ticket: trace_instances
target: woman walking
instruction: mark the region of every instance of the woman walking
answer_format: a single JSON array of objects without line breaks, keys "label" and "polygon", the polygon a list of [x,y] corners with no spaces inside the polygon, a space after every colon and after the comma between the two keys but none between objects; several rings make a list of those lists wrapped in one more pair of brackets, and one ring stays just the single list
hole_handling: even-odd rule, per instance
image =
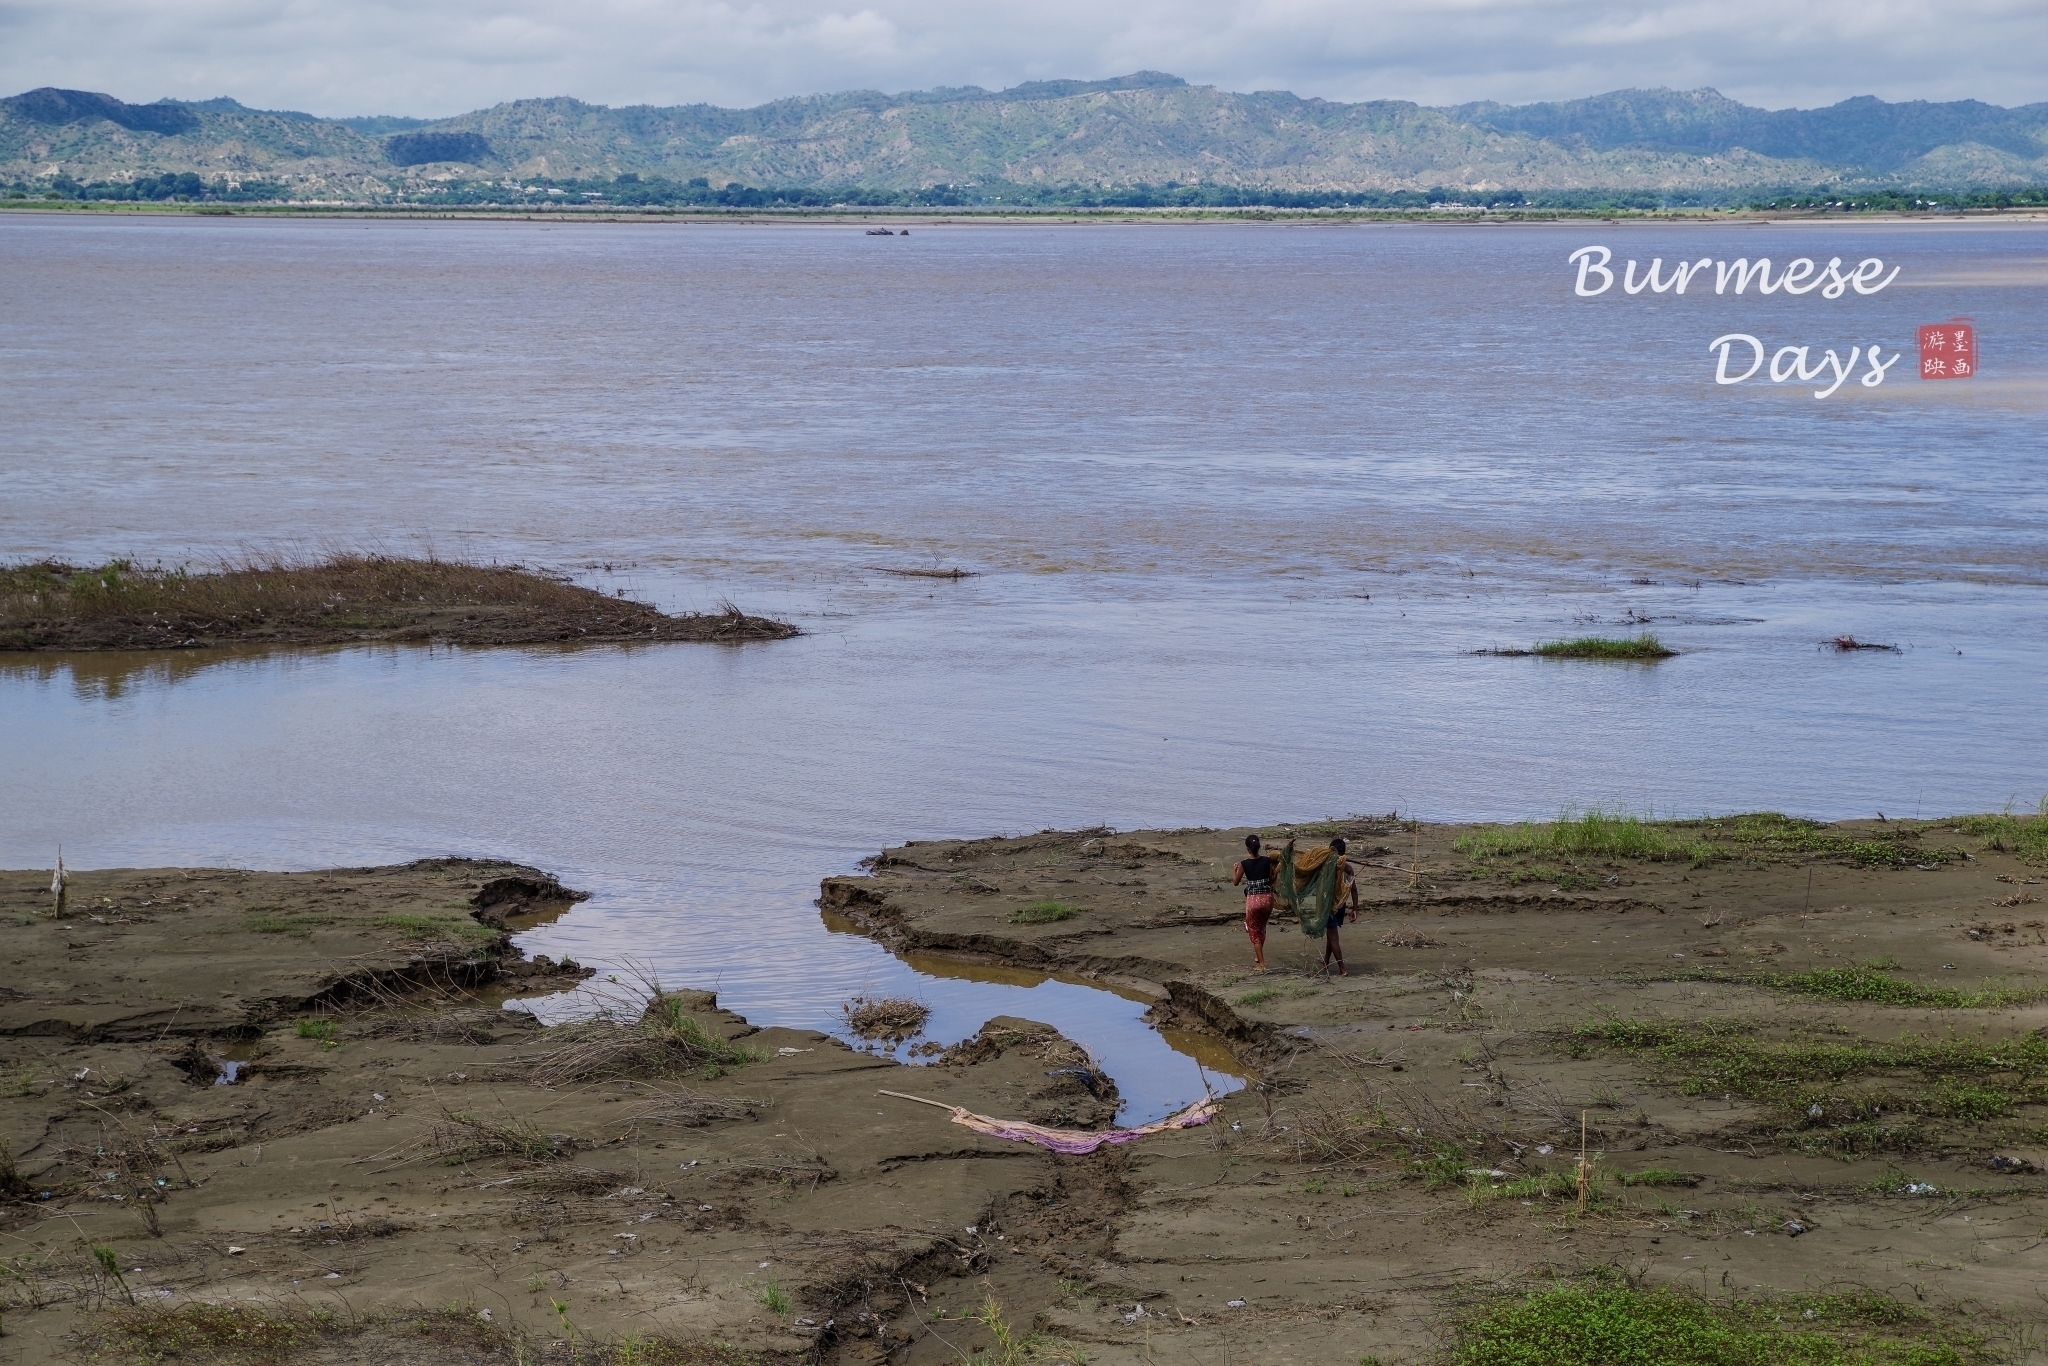
[{"label": "woman walking", "polygon": [[1347,845],[1341,836],[1330,840],[1328,847],[1337,864],[1334,892],[1325,932],[1325,946],[1321,964],[1326,974],[1334,960],[1337,977],[1347,976],[1338,929],[1348,919],[1355,919],[1359,911],[1358,891],[1355,876],[1345,856]]},{"label": "woman walking", "polygon": [[1324,935],[1322,967],[1326,973],[1334,962],[1337,976],[1348,976],[1343,960],[1339,928],[1348,918],[1355,918],[1359,909],[1356,879],[1345,856],[1346,842],[1340,837],[1330,839],[1328,847],[1297,853],[1292,839],[1287,841],[1276,864],[1281,896],[1293,907],[1306,936]]},{"label": "woman walking", "polygon": [[1268,925],[1274,903],[1274,862],[1261,855],[1261,838],[1255,833],[1244,838],[1248,856],[1232,866],[1232,886],[1243,884],[1245,892],[1244,924],[1254,953],[1256,972],[1265,973],[1264,953]]}]

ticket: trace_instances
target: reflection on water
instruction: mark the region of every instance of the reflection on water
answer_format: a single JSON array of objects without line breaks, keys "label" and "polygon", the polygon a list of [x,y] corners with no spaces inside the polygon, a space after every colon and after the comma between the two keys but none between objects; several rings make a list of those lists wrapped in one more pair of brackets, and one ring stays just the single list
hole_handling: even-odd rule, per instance
[{"label": "reflection on water", "polygon": [[[913,951],[904,957],[911,966],[930,978],[1016,987],[1029,991],[1050,982],[1089,987],[1091,999],[1107,994],[1149,1007],[1153,999],[1127,985],[1066,974],[1042,972],[1010,965],[957,960]],[[1156,1031],[1172,1051],[1192,1059],[1211,1079],[1219,1095],[1241,1086],[1245,1064],[1213,1036],[1170,1027]],[[834,923],[842,918],[826,912],[827,927],[839,933],[858,933],[850,922]],[[1058,1016],[1027,1016],[1066,1029],[1073,1017],[1065,1014]],[[1141,1059],[1133,1056],[1133,1060],[1153,1068],[1168,1060],[1157,1056]],[[1055,1002],[1052,995],[1033,998],[1042,1002],[1038,1008],[1050,1008]],[[1121,1021],[1125,1012],[1110,1010],[1106,1012]],[[1092,1001],[1090,1011],[1106,1008],[1098,1001]]]}]

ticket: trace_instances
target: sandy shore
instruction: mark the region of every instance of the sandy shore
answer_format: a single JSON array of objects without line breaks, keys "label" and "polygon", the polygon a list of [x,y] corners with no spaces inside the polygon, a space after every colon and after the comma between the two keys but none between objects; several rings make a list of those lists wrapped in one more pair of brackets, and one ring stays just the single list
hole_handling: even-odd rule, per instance
[{"label": "sandy shore", "polygon": [[[997,1021],[937,1065],[910,1069],[811,1032],[756,1028],[680,982],[647,1021],[628,982],[618,1025],[541,1029],[498,1003],[580,981],[581,971],[519,961],[502,932],[566,910],[565,895],[531,870],[456,861],[292,875],[166,869],[78,874],[65,921],[48,918],[47,873],[0,873],[9,972],[0,988],[0,1135],[14,1156],[0,1183],[1,1346],[32,1363],[87,1349],[243,1361],[266,1332],[303,1360],[950,1362],[993,1343],[989,1327],[961,1317],[992,1301],[1046,1363],[1419,1361],[1448,1343],[1464,1306],[1598,1268],[1717,1295],[1868,1288],[1944,1326],[2009,1334],[2038,1319],[2043,1097],[2027,1063],[2047,1021],[2039,870],[1940,824],[1828,828],[1834,854],[1753,841],[1654,860],[1473,853],[1467,829],[1360,820],[1301,833],[1350,836],[1368,911],[1345,932],[1350,978],[1314,974],[1300,931],[1275,924],[1271,975],[1254,977],[1227,872],[1243,831],[1073,832],[890,849],[865,877],[826,879],[820,905],[900,949],[1074,973],[1146,992],[1160,1021],[1222,1040],[1255,1078],[1213,1124],[1076,1159],[982,1136],[877,1091],[905,1090],[991,1114],[1086,1125],[1108,1116],[1059,1071],[1075,1055],[1049,1022]],[[1577,1213],[1574,1180],[1582,1114],[1595,1163],[1588,1211]],[[1937,1059],[1897,1051],[1912,1036],[1962,1042]],[[1048,900],[1072,912],[1038,925],[1013,918]]]}]

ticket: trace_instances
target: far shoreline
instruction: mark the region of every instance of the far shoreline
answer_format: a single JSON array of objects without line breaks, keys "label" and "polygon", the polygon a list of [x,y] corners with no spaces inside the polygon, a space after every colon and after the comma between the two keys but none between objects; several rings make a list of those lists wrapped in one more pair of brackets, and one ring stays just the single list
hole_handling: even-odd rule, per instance
[{"label": "far shoreline", "polygon": [[1702,208],[1625,210],[1442,208],[1417,210],[1383,209],[1205,208],[988,209],[843,206],[823,209],[620,208],[440,206],[413,207],[382,204],[195,204],[46,201],[0,201],[0,214],[81,218],[226,218],[420,222],[444,221],[694,225],[945,226],[1233,224],[1346,225],[1428,224],[1522,226],[1577,223],[1718,225],[2035,223],[2048,221],[2048,210],[2037,207],[1908,213],[1894,210],[1834,213],[1825,210],[1731,211]]}]

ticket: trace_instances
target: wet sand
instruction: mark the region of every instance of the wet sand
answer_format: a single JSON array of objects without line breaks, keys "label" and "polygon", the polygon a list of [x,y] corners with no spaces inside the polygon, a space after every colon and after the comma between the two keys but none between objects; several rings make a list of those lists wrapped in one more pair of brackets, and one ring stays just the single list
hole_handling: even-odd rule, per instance
[{"label": "wet sand", "polygon": [[[1151,997],[1159,1024],[1209,1036],[1256,1078],[1213,1124],[1074,1159],[980,1136],[884,1088],[1041,1123],[1101,1123],[1106,1109],[1077,1092],[1055,1022],[997,1021],[936,1066],[909,1068],[812,1032],[754,1027],[687,982],[669,983],[675,1016],[725,1060],[561,1080],[579,1036],[533,1025],[498,1002],[575,981],[579,971],[520,963],[501,934],[566,908],[532,870],[456,861],[294,875],[165,870],[77,874],[66,921],[48,919],[47,873],[0,873],[9,967],[0,1002],[0,1134],[15,1156],[0,1219],[8,1348],[39,1362],[80,1341],[157,1349],[206,1302],[300,1326],[295,1357],[347,1360],[592,1360],[634,1337],[664,1339],[675,1360],[939,1363],[991,1343],[987,1328],[958,1319],[993,1295],[1011,1324],[1049,1336],[1038,1360],[1291,1362],[1413,1359],[1438,1345],[1462,1298],[1603,1264],[1707,1291],[1869,1286],[1941,1315],[1966,1302],[1986,1329],[2033,1315],[2044,1177],[1990,1166],[1993,1154],[2047,1166],[2031,1091],[2004,1114],[1824,1117],[1791,1132],[1765,1102],[1686,1086],[1674,1063],[1569,1033],[1608,1010],[1626,1019],[1754,1021],[1766,1037],[1891,1040],[1907,1034],[2021,1040],[2045,1024],[2040,871],[1932,822],[1908,838],[1919,864],[1870,868],[1821,857],[1580,863],[1572,873],[1458,853],[1460,829],[1361,819],[1302,832],[1349,835],[1368,911],[1344,932],[1351,977],[1316,975],[1301,932],[1275,922],[1269,976],[1255,977],[1227,874],[1244,831],[1076,832],[890,849],[865,877],[826,879],[820,904],[907,954],[1077,976]],[[1879,958],[1889,981],[2010,994],[1991,1006],[1903,1007],[1758,984]],[[1581,1217],[1569,1192],[1584,1113],[1597,1196]],[[1897,1106],[1934,1093],[1899,1071],[1886,1083]],[[1011,918],[1046,899],[1077,909],[1043,925]],[[522,896],[478,911],[478,892],[510,878]],[[122,1283],[97,1268],[91,1246],[114,1249]],[[1656,1170],[1667,1185],[1622,1185],[1620,1176]],[[622,1028],[642,998],[621,982]]]}]

